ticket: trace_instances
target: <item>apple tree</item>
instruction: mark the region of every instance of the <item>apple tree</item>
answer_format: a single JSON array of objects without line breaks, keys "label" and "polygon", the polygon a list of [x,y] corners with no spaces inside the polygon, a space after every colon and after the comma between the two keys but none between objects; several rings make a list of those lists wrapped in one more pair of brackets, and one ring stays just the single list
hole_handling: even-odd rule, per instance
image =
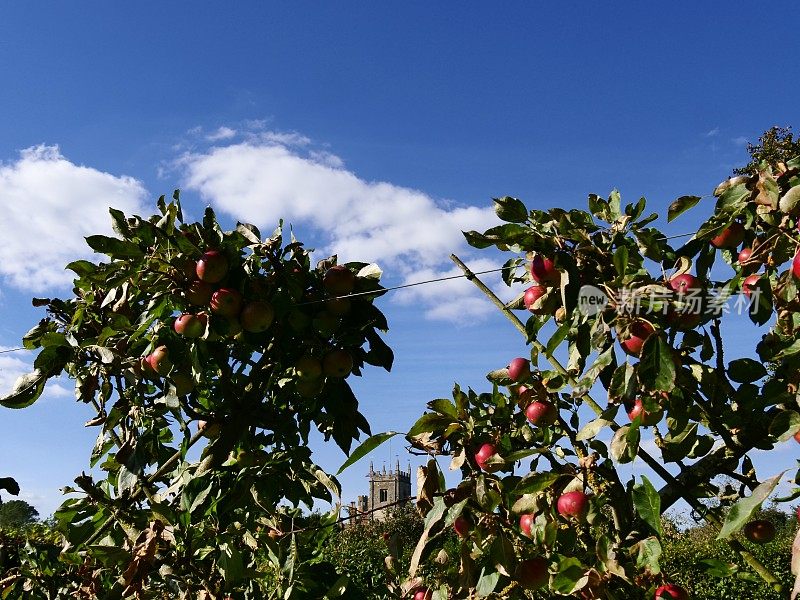
[{"label": "apple tree", "polygon": [[[696,206],[706,217],[693,234],[669,238],[653,225],[658,215],[645,213],[646,200],[624,205],[616,190],[607,198],[589,195],[589,210],[529,210],[520,200],[508,197],[495,200],[496,213],[504,223],[483,232],[464,233],[474,248],[495,248],[510,255],[502,272],[506,284],[525,288],[518,296],[504,303],[454,255],[453,260],[523,335],[519,354],[487,375],[491,385],[483,392],[455,387],[451,398],[434,399],[406,436],[412,448],[431,457],[420,478],[418,504],[426,523],[403,590],[436,600],[456,597],[535,598],[689,598],[691,593],[676,581],[681,575],[661,570],[662,513],[681,500],[729,541],[744,567],[712,561],[702,564],[709,576],[739,576],[763,578],[766,597],[789,597],[790,582],[781,581],[747,549],[750,543],[766,543],[775,535],[772,525],[752,518],[784,474],[755,472],[752,452],[771,449],[800,433],[800,301],[797,290],[800,273],[800,159],[760,165],[756,172],[723,182],[710,197],[682,196],[668,208],[669,222]],[[430,581],[418,576],[434,539],[454,529],[462,539],[459,555],[450,557],[450,573]],[[722,324],[726,319],[740,328],[750,324],[762,338],[755,349],[723,343]],[[448,488],[437,457],[449,457],[451,470],[460,471],[462,482]],[[381,434],[363,444],[370,448],[391,434]],[[795,488],[783,501],[800,498],[800,486]],[[784,479],[800,484],[800,472]]]},{"label": "apple tree", "polygon": [[313,564],[339,510],[322,517],[322,527],[310,531],[296,525],[299,504],[311,506],[315,499],[338,502],[339,482],[316,465],[308,445],[313,428],[345,451],[369,428],[347,379],[372,364],[389,370],[394,356],[379,334],[388,324],[373,300],[382,293],[379,268],[363,263],[338,264],[335,256],[312,265],[309,250],[280,227],[265,238],[255,226],[239,223],[234,231],[223,231],[210,208],[199,223],[185,222],[177,192],[172,201],[158,200],[159,214],[145,219],[110,209],[115,236],[88,236],[89,247],[107,258],[101,261],[78,260],[67,266],[76,274],[71,297],[33,299],[48,314],[24,336],[24,347],[38,351],[32,372],[19,379],[10,394],[0,398],[1,406],[20,410],[37,401],[49,380],[62,375],[75,381],[75,397],[93,411],[86,425],[99,431],[87,465],[92,470],[77,477],[55,518],[66,542],[61,554],[29,552],[18,569],[4,574],[2,596],[34,598],[243,598],[340,596],[347,580]]}]

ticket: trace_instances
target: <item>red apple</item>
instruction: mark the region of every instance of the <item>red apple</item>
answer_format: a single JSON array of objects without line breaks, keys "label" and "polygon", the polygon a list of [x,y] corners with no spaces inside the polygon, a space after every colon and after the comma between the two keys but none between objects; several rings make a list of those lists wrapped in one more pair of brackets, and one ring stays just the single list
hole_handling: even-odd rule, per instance
[{"label": "red apple", "polygon": [[198,279],[210,283],[218,283],[224,278],[228,270],[228,262],[226,256],[221,252],[217,250],[209,250],[203,254],[201,258],[197,261],[196,272]]},{"label": "red apple", "polygon": [[184,293],[187,300],[190,304],[197,306],[206,306],[210,301],[215,287],[210,283],[198,280],[193,280]]},{"label": "red apple", "polygon": [[545,311],[541,308],[535,309],[533,307],[536,301],[546,294],[547,289],[545,286],[536,284],[530,287],[525,292],[523,298],[524,305],[526,309],[535,314],[544,314]]},{"label": "red apple", "polygon": [[240,313],[242,305],[242,296],[237,290],[230,288],[221,288],[214,292],[210,301],[210,306],[213,313],[228,317],[236,317]]},{"label": "red apple", "polygon": [[[800,250],[798,250],[793,259],[792,264],[792,273],[794,277],[800,279]],[[800,224],[799,227],[800,229]]]},{"label": "red apple", "polygon": [[683,588],[675,584],[666,584],[659,587],[656,591],[654,596],[655,600],[690,600],[688,592]]},{"label": "red apple", "polygon": [[752,274],[745,278],[742,283],[742,292],[749,298],[754,288],[756,288],[759,280],[760,280],[760,275],[756,274]]},{"label": "red apple", "polygon": [[274,311],[271,305],[264,301],[254,301],[248,303],[242,310],[239,318],[242,328],[246,331],[252,333],[260,333],[266,331],[270,326],[274,319]]},{"label": "red apple", "polygon": [[796,515],[798,519],[799,522],[800,520],[800,508],[799,506],[796,510]]},{"label": "red apple", "polygon": [[414,593],[413,600],[432,600],[432,592],[429,588],[425,587],[421,587],[416,589]]},{"label": "red apple", "polygon": [[509,377],[516,382],[520,382],[528,379],[531,375],[530,364],[530,360],[520,357],[511,360],[508,366]]},{"label": "red apple", "polygon": [[521,385],[512,390],[517,396],[519,402],[527,406],[529,404],[533,401],[534,390],[524,385]]},{"label": "red apple", "polygon": [[624,351],[631,356],[638,357],[641,355],[642,348],[647,338],[654,333],[654,328],[648,321],[638,320],[632,323],[628,331],[628,337],[619,341]]},{"label": "red apple", "polygon": [[356,280],[356,276],[350,269],[343,265],[336,265],[327,270],[323,277],[323,286],[327,292],[335,296],[340,296],[348,294],[352,292],[355,286]]},{"label": "red apple", "polygon": [[464,538],[468,537],[471,528],[471,524],[468,518],[463,515],[459,515],[455,520],[453,526],[455,531],[460,538]]},{"label": "red apple", "polygon": [[574,517],[581,520],[585,517],[589,506],[588,497],[583,491],[572,491],[561,495],[557,501],[557,510],[560,515],[564,517]]},{"label": "red apple", "polygon": [[488,459],[493,456],[496,452],[496,448],[493,444],[489,443],[484,443],[478,450],[474,455],[474,459],[476,463],[481,469],[486,470],[487,464]]},{"label": "red apple", "polygon": [[535,425],[551,425],[556,422],[558,415],[558,410],[554,404],[548,401],[543,400],[539,400],[528,405],[525,412],[528,421]]},{"label": "red apple", "polygon": [[685,272],[684,274],[678,275],[669,280],[669,284],[670,288],[679,294],[687,295],[693,290],[697,290],[701,288],[699,280],[694,276]]},{"label": "red apple", "polygon": [[745,233],[745,228],[741,223],[733,222],[710,241],[711,245],[717,248],[726,248],[731,249],[736,247],[743,241]]},{"label": "red apple", "polygon": [[207,319],[206,315],[201,313],[197,315],[189,313],[185,313],[177,317],[174,323],[174,328],[175,332],[187,338],[201,338],[205,332],[207,323]]},{"label": "red apple", "polygon": [[535,519],[535,514],[531,513],[521,514],[519,522],[520,529],[525,536],[531,538],[531,527]]},{"label": "red apple", "polygon": [[554,285],[560,283],[560,273],[555,267],[554,262],[550,259],[538,254],[531,260],[530,271],[533,280],[542,285]]},{"label": "red apple", "polygon": [[[795,440],[799,443],[800,443],[800,430],[798,430],[793,436]],[[799,508],[798,510],[800,510]],[[800,514],[799,512],[798,514]]]},{"label": "red apple", "polygon": [[342,349],[338,349],[330,352],[324,356],[322,364],[322,371],[326,376],[342,378],[347,377],[351,372],[354,366],[352,355],[346,350]]},{"label": "red apple", "polygon": [[751,247],[744,247],[739,253],[737,259],[738,263],[741,265],[746,262],[751,258],[753,251]]},{"label": "red apple", "polygon": [[641,426],[651,426],[660,422],[663,417],[663,410],[659,410],[653,413],[650,413],[645,410],[641,400],[637,399],[634,404],[630,409],[627,409],[627,413],[631,421],[635,420],[639,416]]},{"label": "red apple", "polygon": [[535,558],[523,560],[518,566],[516,574],[519,582],[522,587],[529,590],[541,588],[547,586],[549,579],[549,563],[544,557],[535,557]]},{"label": "red apple", "polygon": [[152,353],[144,359],[152,370],[160,375],[166,375],[172,367],[172,364],[169,358],[169,352],[167,346],[161,345],[154,349]]},{"label": "red apple", "polygon": [[745,538],[752,542],[760,544],[771,542],[776,537],[776,529],[773,523],[767,520],[755,520],[747,523],[743,529],[743,534]]}]

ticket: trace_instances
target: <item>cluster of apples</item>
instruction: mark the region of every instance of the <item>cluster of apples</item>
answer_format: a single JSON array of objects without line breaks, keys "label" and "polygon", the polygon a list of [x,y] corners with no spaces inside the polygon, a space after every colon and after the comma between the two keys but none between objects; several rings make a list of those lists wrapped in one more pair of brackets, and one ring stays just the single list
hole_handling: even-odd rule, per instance
[{"label": "cluster of apples", "polygon": [[[225,318],[229,326],[228,331],[231,335],[243,330],[250,333],[261,333],[267,330],[274,321],[275,313],[270,303],[256,299],[246,301],[239,290],[221,285],[229,272],[229,262],[224,253],[218,250],[207,250],[195,264],[189,263],[186,274],[190,280],[184,292],[184,296],[188,303],[197,307],[207,308],[214,314]],[[200,338],[206,333],[208,322],[208,314],[202,310],[197,312],[186,312],[177,317],[173,326],[176,333],[190,339]]]},{"label": "cluster of apples", "polygon": [[554,261],[540,254],[536,254],[533,258],[530,265],[529,271],[534,284],[525,290],[523,300],[525,308],[534,314],[541,315],[554,313],[557,307],[551,303],[545,303],[537,302],[547,293],[549,288],[560,283],[561,275],[560,271],[556,268]]}]

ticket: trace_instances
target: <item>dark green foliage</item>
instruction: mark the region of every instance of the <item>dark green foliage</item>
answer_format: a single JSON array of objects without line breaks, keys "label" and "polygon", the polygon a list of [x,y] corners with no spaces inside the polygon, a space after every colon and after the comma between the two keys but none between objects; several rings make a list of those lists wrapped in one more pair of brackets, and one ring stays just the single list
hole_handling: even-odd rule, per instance
[{"label": "dark green foliage", "polygon": [[[706,600],[739,600],[745,598],[758,598],[762,600],[779,600],[782,596],[767,586],[743,564],[741,559],[726,542],[716,540],[717,533],[710,525],[699,525],[680,531],[670,522],[665,528],[664,550],[661,560],[662,569],[669,579],[686,587],[696,598]],[[744,545],[779,578],[788,589],[792,588],[793,578],[790,572],[791,546],[798,526],[793,516],[772,508],[760,512],[757,518],[770,520],[776,526],[777,535],[774,541],[761,545],[748,542],[741,535],[737,536]],[[717,574],[731,574],[722,578]]]},{"label": "dark green foliage", "polygon": [[800,139],[795,140],[790,127],[773,126],[761,135],[757,144],[747,143],[747,150],[751,157],[751,161],[743,167],[735,169],[733,173],[751,175],[757,173],[760,163],[764,161],[771,165],[781,162],[785,162],[800,155]]},{"label": "dark green foliage", "polygon": [[0,504],[0,527],[4,528],[15,527],[20,527],[34,522],[38,520],[39,514],[35,508],[23,500],[12,500]]}]

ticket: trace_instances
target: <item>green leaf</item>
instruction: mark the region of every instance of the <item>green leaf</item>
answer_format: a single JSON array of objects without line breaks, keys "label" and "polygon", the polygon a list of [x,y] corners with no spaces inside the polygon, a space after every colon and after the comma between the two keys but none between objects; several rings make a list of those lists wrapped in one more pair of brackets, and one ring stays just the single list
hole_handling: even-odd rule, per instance
[{"label": "green leaf", "polygon": [[704,573],[713,577],[726,578],[730,577],[736,574],[739,569],[739,567],[733,563],[729,563],[716,559],[701,559],[698,564],[698,566],[702,571]]},{"label": "green leaf", "polygon": [[523,223],[527,221],[528,215],[528,211],[524,204],[518,199],[510,197],[502,197],[504,198],[494,199],[495,205],[495,211],[497,215],[501,220],[512,223]]},{"label": "green leaf", "polygon": [[638,567],[646,569],[653,574],[658,574],[660,570],[659,560],[662,553],[662,549],[659,540],[655,537],[650,537],[641,541],[635,546],[638,547],[637,562]]},{"label": "green leaf", "polygon": [[768,372],[762,363],[749,358],[742,358],[730,362],[728,366],[728,376],[734,381],[741,383],[752,383],[766,376]]},{"label": "green leaf", "polygon": [[770,436],[777,438],[781,441],[785,441],[792,437],[796,432],[800,431],[800,413],[793,410],[781,410],[775,416],[769,426],[769,432]]},{"label": "green leaf", "polygon": [[423,433],[433,432],[445,428],[454,421],[451,417],[447,417],[437,413],[425,413],[420,417],[412,427],[407,434],[407,437],[411,438]]},{"label": "green leaf", "polygon": [[740,530],[751,518],[773,491],[786,471],[784,471],[758,485],[749,497],[740,499],[730,508],[722,528],[717,537],[718,540],[729,539],[731,535]]},{"label": "green leaf", "polygon": [[647,390],[670,391],[674,388],[675,378],[675,366],[672,354],[672,350],[668,343],[659,335],[650,335],[643,346],[641,359],[638,368],[638,373],[640,381]]},{"label": "green leaf", "polygon": [[235,582],[243,578],[245,573],[243,560],[240,551],[234,546],[227,543],[222,543],[219,548],[218,568],[226,582]]},{"label": "green leaf", "polygon": [[628,264],[629,250],[626,245],[622,245],[614,252],[613,261],[615,268],[620,277],[624,277]]},{"label": "green leaf", "polygon": [[668,211],[668,222],[671,222],[681,214],[695,206],[699,202],[701,198],[696,196],[682,196],[670,204]]},{"label": "green leaf", "polygon": [[635,458],[638,452],[640,437],[640,432],[638,427],[633,427],[629,425],[624,425],[615,432],[610,444],[610,452],[613,459],[622,464],[630,462]]},{"label": "green leaf", "polygon": [[476,587],[476,594],[480,597],[485,597],[490,595],[496,587],[500,578],[500,573],[496,571],[488,573],[484,570],[481,574]]},{"label": "green leaf", "polygon": [[662,536],[661,521],[661,504],[660,497],[657,491],[646,476],[642,475],[642,483],[633,487],[632,492],[632,498],[636,511],[639,515],[653,530],[659,538]]},{"label": "green leaf", "polygon": [[137,244],[127,241],[101,235],[93,235],[85,238],[89,246],[97,252],[108,255],[113,258],[141,258],[145,254]]},{"label": "green leaf", "polygon": [[578,559],[573,557],[562,557],[558,566],[558,571],[553,579],[552,586],[552,590],[564,595],[569,595],[578,589],[582,588],[588,580],[586,573],[586,569]]},{"label": "green leaf", "polygon": [[518,495],[527,494],[534,494],[545,490],[549,488],[563,476],[561,474],[549,472],[531,472],[520,480],[514,489],[514,493]]},{"label": "green leaf", "polygon": [[585,425],[576,435],[576,441],[581,441],[594,438],[603,428],[612,424],[612,421],[602,418],[598,418]]},{"label": "green leaf", "polygon": [[33,372],[20,376],[16,381],[10,392],[4,396],[0,396],[0,405],[6,408],[17,409],[25,408],[33,404],[41,395],[44,389],[47,378],[46,373],[39,369],[35,369]]},{"label": "green leaf", "polygon": [[368,438],[361,444],[357,448],[353,450],[349,457],[342,465],[337,472],[336,475],[340,474],[347,468],[365,456],[370,452],[392,437],[398,435],[398,432],[389,431],[387,432],[373,435]]}]

